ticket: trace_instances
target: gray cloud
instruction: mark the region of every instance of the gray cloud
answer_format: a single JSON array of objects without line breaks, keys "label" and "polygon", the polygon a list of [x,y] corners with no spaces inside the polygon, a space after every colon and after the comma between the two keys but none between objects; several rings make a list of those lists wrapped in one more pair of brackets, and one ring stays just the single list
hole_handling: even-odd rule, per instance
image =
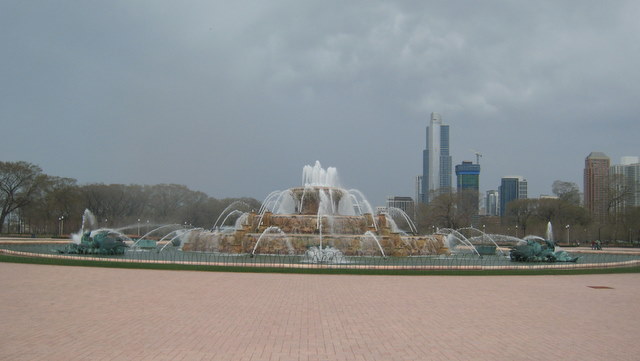
[{"label": "gray cloud", "polygon": [[552,181],[559,179],[581,183],[584,158],[591,150],[605,151],[615,163],[621,155],[639,155],[635,134],[640,134],[638,115],[640,49],[637,44],[639,4],[632,1],[605,3],[597,1],[483,2],[482,7],[456,2],[325,1],[219,2],[192,1],[176,3],[114,1],[101,3],[62,2],[38,4],[12,2],[0,4],[0,37],[4,53],[1,71],[0,126],[7,135],[0,145],[3,160],[25,160],[41,165],[47,173],[78,178],[79,182],[180,183],[218,197],[247,195],[262,199],[269,191],[299,185],[302,167],[318,159],[326,166],[336,166],[345,185],[360,189],[378,205],[389,194],[413,195],[413,177],[420,173],[425,128],[431,112],[439,112],[451,126],[454,163],[474,159],[472,148],[484,152],[481,188],[495,190],[502,175],[520,174],[528,178],[531,194],[549,193]]}]

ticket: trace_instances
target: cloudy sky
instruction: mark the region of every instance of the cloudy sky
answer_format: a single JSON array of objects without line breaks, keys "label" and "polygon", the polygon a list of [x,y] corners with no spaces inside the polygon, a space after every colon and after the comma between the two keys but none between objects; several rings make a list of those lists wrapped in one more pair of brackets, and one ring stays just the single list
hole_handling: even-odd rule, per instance
[{"label": "cloudy sky", "polygon": [[482,153],[481,190],[497,189],[502,175],[522,175],[529,180],[529,195],[550,194],[553,180],[575,181],[581,188],[584,159],[592,150],[606,152],[616,164],[623,155],[640,155],[640,2],[636,1],[308,1],[286,0],[258,1],[8,1],[0,2],[0,161],[24,160],[41,166],[46,174],[76,178],[81,183],[183,184],[218,198],[244,196],[262,199],[271,191],[300,185],[303,166],[319,160],[324,167],[337,166],[343,186],[361,189],[374,205],[381,205],[387,195],[414,195],[414,177],[421,173],[425,131],[431,112],[438,112],[450,127],[453,163],[475,159],[474,149]]}]

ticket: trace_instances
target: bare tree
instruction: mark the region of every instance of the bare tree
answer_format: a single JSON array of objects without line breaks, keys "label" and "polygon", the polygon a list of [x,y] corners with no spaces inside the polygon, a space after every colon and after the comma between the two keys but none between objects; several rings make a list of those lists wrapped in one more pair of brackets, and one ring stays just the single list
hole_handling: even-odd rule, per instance
[{"label": "bare tree", "polygon": [[578,205],[580,204],[580,194],[579,187],[574,183],[557,180],[552,183],[552,191],[559,199],[571,204]]},{"label": "bare tree", "polygon": [[537,200],[531,199],[517,199],[507,204],[506,214],[509,219],[518,227],[522,230],[523,234],[526,234],[528,225],[533,217],[537,212],[538,204]]},{"label": "bare tree", "polygon": [[457,193],[445,193],[438,196],[429,203],[425,211],[426,213],[425,217],[426,219],[420,222],[424,226],[425,224],[440,227],[456,229],[462,227],[471,225],[472,216],[477,215],[477,192],[461,192]]},{"label": "bare tree", "polygon": [[35,165],[22,161],[17,162],[0,162],[0,233],[4,232],[4,223],[7,216],[12,212],[26,206],[33,200],[36,193],[46,180],[47,176],[43,174],[41,168]]}]

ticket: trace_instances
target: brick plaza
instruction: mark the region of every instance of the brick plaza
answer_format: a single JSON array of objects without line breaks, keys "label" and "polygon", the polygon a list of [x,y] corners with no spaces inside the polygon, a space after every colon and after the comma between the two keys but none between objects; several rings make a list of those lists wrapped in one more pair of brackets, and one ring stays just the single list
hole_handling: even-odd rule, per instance
[{"label": "brick plaza", "polygon": [[0,263],[0,360],[446,360],[640,360],[640,274],[555,276],[377,276],[266,274],[117,269]]}]

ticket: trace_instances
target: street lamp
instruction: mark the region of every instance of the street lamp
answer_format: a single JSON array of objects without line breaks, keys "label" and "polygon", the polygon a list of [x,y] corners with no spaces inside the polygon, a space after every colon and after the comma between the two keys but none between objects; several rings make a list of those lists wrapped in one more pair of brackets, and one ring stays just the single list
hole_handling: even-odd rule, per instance
[{"label": "street lamp", "polygon": [[518,233],[519,235],[518,230],[518,224],[517,226],[516,224],[515,229],[516,238],[518,238]]},{"label": "street lamp", "polygon": [[137,235],[140,236],[140,219],[137,219]]},{"label": "street lamp", "polygon": [[59,217],[60,225],[60,229],[59,234],[61,237],[64,232],[63,228],[64,226],[64,216],[60,216],[62,217]]},{"label": "street lamp", "polygon": [[567,243],[569,246],[571,242],[570,241],[570,225],[566,225],[567,235]]}]

